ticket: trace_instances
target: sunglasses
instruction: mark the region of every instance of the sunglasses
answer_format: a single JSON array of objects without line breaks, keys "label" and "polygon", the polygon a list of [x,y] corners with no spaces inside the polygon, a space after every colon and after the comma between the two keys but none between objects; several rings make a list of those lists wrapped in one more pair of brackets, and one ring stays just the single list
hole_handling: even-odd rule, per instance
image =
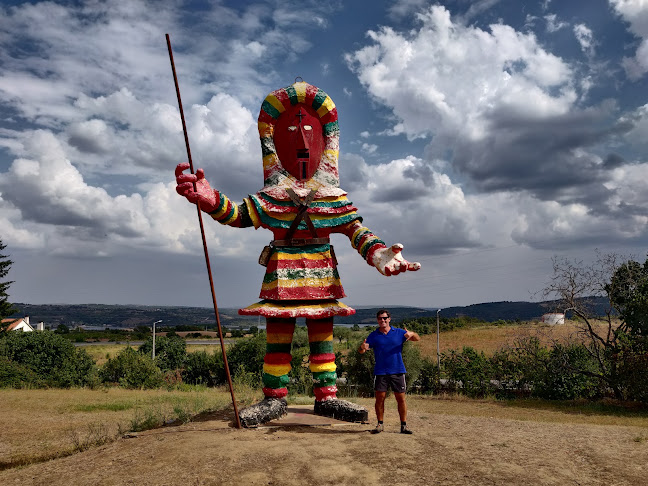
[{"label": "sunglasses", "polygon": [[382,316],[377,318],[380,320],[389,320],[390,318],[389,316],[383,317]]}]

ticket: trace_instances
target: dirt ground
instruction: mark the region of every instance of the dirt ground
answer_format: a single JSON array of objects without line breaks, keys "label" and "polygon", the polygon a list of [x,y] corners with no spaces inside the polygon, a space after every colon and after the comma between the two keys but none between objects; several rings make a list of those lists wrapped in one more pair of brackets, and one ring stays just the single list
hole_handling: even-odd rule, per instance
[{"label": "dirt ground", "polygon": [[[144,432],[67,457],[0,472],[0,484],[5,485],[228,485],[338,485],[392,484],[399,485],[437,484],[450,485],[648,485],[648,428],[644,420],[625,421],[621,419],[538,409],[508,410],[497,404],[408,397],[410,408],[408,423],[415,432],[410,436],[399,434],[397,414],[392,404],[387,408],[385,432],[375,436],[368,432],[372,425],[352,424],[339,426],[242,429],[233,429],[231,412],[217,412],[205,415],[188,424]],[[371,406],[371,400],[361,400],[363,404]]]}]

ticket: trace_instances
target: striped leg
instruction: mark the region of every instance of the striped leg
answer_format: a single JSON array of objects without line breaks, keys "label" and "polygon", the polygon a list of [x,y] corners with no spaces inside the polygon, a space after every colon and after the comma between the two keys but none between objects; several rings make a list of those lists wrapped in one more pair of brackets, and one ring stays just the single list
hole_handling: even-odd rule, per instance
[{"label": "striped leg", "polygon": [[267,336],[266,353],[264,358],[263,375],[262,379],[264,387],[263,392],[266,398],[283,398],[288,394],[287,386],[289,379],[288,375],[291,369],[291,346],[295,325],[296,318],[266,318],[267,330]]},{"label": "striped leg", "polygon": [[336,383],[337,376],[336,372],[335,357],[333,350],[333,317],[322,319],[306,319],[306,323],[308,330],[310,350],[310,369],[313,374],[314,388],[313,389],[316,401],[323,401],[335,399],[337,390]]}]

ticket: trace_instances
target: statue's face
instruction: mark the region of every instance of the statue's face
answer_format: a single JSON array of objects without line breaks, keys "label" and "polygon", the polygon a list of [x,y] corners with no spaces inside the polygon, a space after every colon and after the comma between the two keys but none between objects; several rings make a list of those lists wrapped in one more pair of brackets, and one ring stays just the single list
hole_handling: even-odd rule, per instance
[{"label": "statue's face", "polygon": [[277,154],[283,168],[296,178],[300,180],[310,179],[318,168],[324,149],[324,136],[321,122],[315,111],[303,104],[298,104],[292,106],[280,115],[275,125],[273,138]]}]

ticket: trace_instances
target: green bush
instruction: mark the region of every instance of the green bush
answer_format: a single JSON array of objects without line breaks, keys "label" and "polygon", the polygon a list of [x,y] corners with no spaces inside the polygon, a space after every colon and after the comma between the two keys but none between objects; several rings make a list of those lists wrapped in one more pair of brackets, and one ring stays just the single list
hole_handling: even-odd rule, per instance
[{"label": "green bush", "polygon": [[546,371],[546,364],[549,359],[549,350],[541,344],[537,337],[529,337],[516,340],[513,345],[504,347],[497,351],[490,359],[493,379],[500,383],[495,392],[496,396],[503,398],[510,398],[530,395],[534,385],[543,381]]},{"label": "green bush", "polygon": [[216,353],[209,354],[203,350],[199,352],[188,353],[184,365],[182,372],[182,378],[185,383],[192,384],[203,384],[211,387],[226,383],[226,378],[224,368],[224,362],[221,353]]},{"label": "green bush", "polygon": [[116,383],[126,388],[159,388],[164,382],[163,375],[161,371],[152,360],[151,356],[137,352],[132,347],[127,347],[120,351],[116,357],[108,360],[100,370],[100,377],[103,383]]},{"label": "green bush", "polygon": [[6,333],[0,340],[0,355],[34,372],[40,381],[51,387],[64,387],[92,385],[95,381],[95,364],[91,357],[83,350],[78,349],[68,340],[62,336],[49,331],[21,333],[17,332]]},{"label": "green bush", "polygon": [[440,377],[437,363],[428,358],[422,358],[420,372],[416,380],[412,384],[412,391],[421,394],[432,394],[437,393],[440,389]]},{"label": "green bush", "polygon": [[442,364],[451,385],[459,391],[471,397],[486,396],[491,390],[490,380],[492,375],[492,370],[490,361],[482,352],[478,352],[471,347],[464,347],[462,351],[451,350],[442,354]]},{"label": "green bush", "polygon": [[556,344],[551,350],[544,367],[542,377],[533,384],[533,395],[545,399],[567,400],[579,398],[591,398],[599,392],[599,380],[587,374],[594,371],[596,367],[590,355],[583,344],[570,344],[566,345]]},{"label": "green bush", "polygon": [[228,364],[233,378],[238,374],[245,383],[251,382],[256,383],[260,383],[263,367],[266,348],[266,336],[265,332],[261,332],[256,337],[240,339],[234,345],[228,349],[227,354]]},{"label": "green bush", "polygon": [[41,388],[45,386],[45,382],[39,378],[37,374],[30,369],[3,356],[0,356],[0,388]]},{"label": "green bush", "polygon": [[[186,348],[186,341],[176,335],[169,337],[161,336],[156,338],[156,345],[155,364],[163,371],[170,371],[182,368],[187,355]],[[152,354],[152,336],[138,348],[138,352],[151,356]]]},{"label": "green bush", "polygon": [[361,396],[371,396],[373,393],[373,370],[375,363],[375,359],[373,350],[369,350],[363,354],[356,352],[364,338],[352,344],[350,353],[347,356],[345,370],[347,381],[347,386],[355,391],[355,393]]},{"label": "green bush", "polygon": [[303,347],[293,348],[292,353],[290,380],[288,387],[289,394],[294,395],[312,395],[313,381],[308,363],[309,349],[307,346]]}]

